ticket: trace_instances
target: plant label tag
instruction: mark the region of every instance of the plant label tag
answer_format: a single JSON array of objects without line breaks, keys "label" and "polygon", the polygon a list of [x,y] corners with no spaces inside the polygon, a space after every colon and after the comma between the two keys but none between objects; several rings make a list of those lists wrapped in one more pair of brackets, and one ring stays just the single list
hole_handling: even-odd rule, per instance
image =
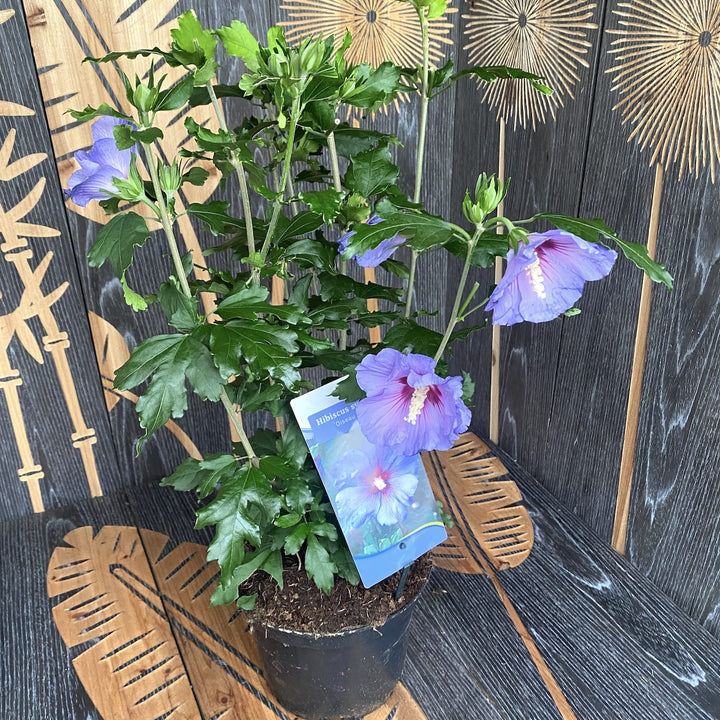
[{"label": "plant label tag", "polygon": [[372,444],[362,435],[355,411],[356,403],[347,403],[331,395],[343,377],[291,401],[292,409],[302,431],[351,552],[364,586],[369,587],[383,580],[444,541],[447,535],[420,455],[402,456],[387,448]]}]

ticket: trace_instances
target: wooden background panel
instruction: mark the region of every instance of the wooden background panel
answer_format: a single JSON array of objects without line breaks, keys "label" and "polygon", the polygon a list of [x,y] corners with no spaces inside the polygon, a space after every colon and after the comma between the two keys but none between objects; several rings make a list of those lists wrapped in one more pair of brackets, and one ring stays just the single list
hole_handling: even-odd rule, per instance
[{"label": "wooden background panel", "polygon": [[[59,170],[64,181],[75,166],[70,149],[81,143],[90,143],[90,125],[79,126],[57,111],[56,106],[76,108],[105,99],[118,82],[109,65],[100,73],[88,65],[81,66],[80,61],[85,54],[157,44],[168,44],[175,17],[191,5],[167,0],[163,4],[116,2],[110,3],[85,3],[82,14],[78,15],[76,6],[59,3],[54,6],[55,14],[44,13],[43,22],[31,20],[31,32],[51,126],[55,128],[54,137]],[[228,446],[229,432],[224,414],[220,409],[189,394],[190,410],[170,431],[162,429],[148,442],[139,457],[135,456],[135,441],[141,434],[133,405],[139,391],[111,399],[110,415],[121,464],[129,483],[164,476],[195,446],[203,453],[217,451]],[[166,320],[156,307],[145,313],[134,313],[124,302],[119,283],[109,268],[88,269],[85,257],[104,218],[94,202],[85,211],[68,202],[68,216],[90,312],[103,319],[96,322],[100,347],[108,336],[121,360],[134,346],[151,335],[168,331]],[[142,292],[150,292],[171,266],[162,233],[155,233],[128,274],[131,285]],[[205,3],[200,18],[210,27],[229,24],[238,12],[224,3]],[[269,24],[267,4],[255,4],[241,13],[253,31],[264,34]],[[213,242],[195,227],[182,226],[181,235],[189,242],[200,236],[200,247]],[[50,25],[59,27],[61,36],[69,47],[46,45]],[[93,29],[114,20],[118,22],[114,30],[99,39]],[[68,92],[63,95],[57,84],[60,71],[68,76]],[[147,68],[144,58],[133,65],[141,75]],[[170,138],[183,139],[177,129],[170,132]],[[163,20],[167,23],[159,31],[150,31]],[[83,141],[74,137],[81,129],[85,134]],[[26,2],[26,10],[32,19],[32,5]],[[112,375],[112,367],[107,367],[104,376]],[[205,198],[186,197],[183,202]],[[173,127],[182,127],[181,119]]]},{"label": "wooden background panel", "polygon": [[716,635],[720,632],[720,554],[717,547],[720,536],[720,496],[717,481],[720,464],[720,423],[717,409],[720,402],[720,378],[717,372],[717,358],[720,351],[720,326],[718,322],[718,298],[720,294],[720,248],[716,239],[720,221],[716,185],[711,184],[709,169],[698,177],[690,176],[677,183],[677,166],[671,166],[665,173],[658,245],[675,276],[676,286],[674,293],[654,292],[652,320],[641,411],[638,448],[636,453],[627,553],[634,564]]},{"label": "wooden background panel", "polygon": [[[545,48],[536,49],[538,65],[548,67],[547,82],[555,88],[565,107],[556,107],[554,120],[547,108],[545,122],[539,119],[534,131],[530,121],[525,128],[515,123],[511,103],[503,104],[501,113],[507,118],[503,151],[501,139],[501,122],[496,119],[497,110],[488,108],[483,101],[486,90],[477,93],[462,91],[458,92],[453,194],[460,197],[466,187],[473,188],[479,171],[498,172],[501,155],[505,166],[505,177],[511,179],[504,215],[520,220],[542,210],[576,214],[583,182],[583,160],[588,140],[599,42],[598,31],[586,26],[600,23],[603,7],[593,9],[590,3],[575,3],[582,11],[574,32],[584,34],[590,45],[583,56],[590,68],[577,64],[575,70],[580,78],[572,88],[573,98],[563,88],[560,74],[552,75],[554,59]],[[500,443],[530,467],[540,468],[544,454],[558,358],[565,320],[540,325],[524,324],[501,330],[500,381]],[[490,329],[460,349],[456,365],[466,367],[479,363],[490,364]],[[466,7],[462,39],[464,64],[468,64],[468,49],[477,31],[480,10]],[[473,419],[481,433],[490,427],[486,413],[490,401],[489,388],[486,384]],[[546,21],[537,23],[546,33],[556,32],[565,20],[550,10]],[[494,283],[492,270],[481,273],[485,291]],[[504,17],[512,12],[503,8],[497,12]]]},{"label": "wooden background panel", "polygon": [[[13,15],[0,25],[3,40],[2,63],[12,64],[13,72],[3,72],[0,81],[0,178],[2,253],[1,284],[2,390],[0,430],[3,452],[0,464],[4,478],[0,515],[6,518],[68,503],[79,498],[112,490],[121,484],[90,337],[82,293],[61,202],[61,192],[52,164],[52,155],[20,3],[12,3]],[[33,500],[28,492],[35,487]]]}]

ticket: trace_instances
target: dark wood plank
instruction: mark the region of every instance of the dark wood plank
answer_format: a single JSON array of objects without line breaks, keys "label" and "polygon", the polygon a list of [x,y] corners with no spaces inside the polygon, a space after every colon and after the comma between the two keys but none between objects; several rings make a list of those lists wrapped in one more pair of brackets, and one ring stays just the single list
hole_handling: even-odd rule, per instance
[{"label": "dark wood plank", "polygon": [[65,535],[78,527],[92,526],[98,529],[106,524],[133,525],[133,519],[123,496],[112,495],[17,519],[4,523],[0,536],[0,572],[4,585],[0,629],[7,651],[0,654],[0,675],[3,679],[3,690],[0,694],[0,717],[34,720],[102,720],[86,693],[71,664],[71,654],[64,644],[54,624],[51,609],[55,603],[47,598],[46,579],[48,563],[55,548],[63,543]]},{"label": "dark wood plank", "polygon": [[718,518],[720,514],[720,495],[717,484],[717,469],[720,465],[718,406],[720,399],[720,384],[715,360],[720,349],[720,327],[718,323],[718,269],[720,257],[715,239],[720,217],[715,188],[708,172],[676,182],[677,166],[666,171],[663,194],[658,246],[676,278],[676,290],[670,294],[659,288],[654,292],[647,364],[643,392],[629,526],[627,555],[638,568],[718,637],[720,633],[720,554],[718,550]]},{"label": "dark wood plank", "polygon": [[82,290],[61,202],[61,192],[52,164],[52,154],[20,2],[12,2],[8,7],[15,12],[0,25],[2,63],[13,65],[15,71],[3,73],[0,82],[0,144],[3,156],[0,169],[1,300],[0,401],[0,441],[3,448],[0,471],[6,479],[0,505],[0,517],[7,518],[71,503],[80,498],[116,489],[121,483],[89,331]]},{"label": "dark wood plank", "polygon": [[[641,275],[633,266],[620,257],[610,277],[587,285],[580,304],[584,314],[562,321],[562,342],[552,374],[553,390],[550,411],[541,427],[528,427],[527,433],[537,434],[538,453],[533,462],[519,459],[555,496],[584,520],[609,543],[611,537],[629,386]],[[597,87],[589,139],[589,147],[579,212],[582,217],[603,217],[625,240],[646,242],[652,194],[653,172],[647,165],[648,159],[627,143],[628,131],[612,108],[617,99],[610,91],[611,79],[606,72],[610,62],[607,51],[612,38],[606,32],[603,36]],[[618,25],[615,16],[607,14],[605,30]],[[618,158],[622,158],[622,181],[617,180]],[[657,257],[663,259],[662,246]]]},{"label": "dark wood plank", "polygon": [[624,558],[603,544],[599,538],[502,452],[498,452],[520,489],[535,526],[535,545],[528,561],[498,577],[579,718],[595,718],[691,720],[720,717],[720,643],[675,605]]}]

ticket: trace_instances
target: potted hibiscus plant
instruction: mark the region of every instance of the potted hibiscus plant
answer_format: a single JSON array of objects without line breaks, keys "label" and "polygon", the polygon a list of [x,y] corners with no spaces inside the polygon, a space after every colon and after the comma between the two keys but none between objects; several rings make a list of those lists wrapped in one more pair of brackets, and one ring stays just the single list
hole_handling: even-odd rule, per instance
[{"label": "potted hibiscus plant", "polygon": [[[93,147],[76,155],[80,168],[70,179],[67,195],[79,206],[97,200],[113,217],[100,230],[87,258],[94,267],[109,261],[122,284],[127,302],[138,312],[156,302],[168,320],[169,333],[144,339],[116,374],[115,387],[126,390],[148,382],[136,406],[145,439],[186,410],[188,386],[204,400],[223,403],[237,438],[228,452],[182,462],[164,483],[198,495],[197,528],[215,528],[207,556],[221,567],[213,603],[235,603],[305,639],[329,628],[312,622],[323,595],[333,597],[333,586],[358,587],[361,551],[350,551],[355,541],[367,550],[368,527],[379,528],[389,544],[403,544],[393,532],[413,512],[419,451],[449,448],[470,423],[471,377],[447,377],[446,358],[453,343],[475,329],[464,324],[470,315],[491,309],[493,323],[542,322],[572,310],[586,282],[609,274],[617,254],[600,240],[610,241],[654,280],[671,285],[669,274],[649,258],[643,246],[623,241],[605,224],[546,213],[518,222],[495,214],[509,187],[484,173],[461,202],[466,228],[427,213],[420,201],[427,116],[431,100],[464,76],[533,83],[538,92],[549,92],[539,77],[508,67],[430,70],[428,58],[428,22],[445,11],[445,0],[412,0],[422,32],[424,57],[420,67],[352,65],[345,56],[352,38],[308,38],[290,47],[279,28],[271,28],[263,45],[239,22],[214,30],[203,29],[191,11],[181,16],[168,49],[151,48],[111,53],[92,62],[131,60],[147,63],[144,79],[125,77],[127,103],[121,108],[104,104],[72,113],[77,120],[93,122]],[[322,666],[336,666],[355,689],[336,701],[316,677],[317,660],[306,660],[305,678],[267,678],[288,709],[312,718],[362,714],[385,702],[403,666],[400,657],[379,670],[368,657],[385,655],[383,648],[365,647],[360,677],[326,655],[336,649],[321,645]],[[368,115],[395,99],[400,91],[420,95],[416,176],[410,182],[397,176],[395,136],[341,122],[346,105]],[[416,267],[434,252],[450,252],[464,260],[462,273],[444,334],[425,328],[414,302]],[[322,457],[335,485],[330,493],[308,451],[309,436],[289,406],[328,378],[333,379],[317,423],[340,426],[350,412],[361,445],[334,445],[334,464]],[[343,613],[352,625],[392,623],[369,637],[395,641],[410,617],[404,603],[421,585],[430,563],[420,562],[380,584],[372,616]],[[178,246],[175,222],[185,212],[205,224],[220,249],[232,249],[236,269],[209,269],[207,280],[192,279],[194,258]],[[170,258],[167,278],[148,296],[131,288],[131,264],[148,241],[166,243]],[[158,149],[162,116],[200,105],[212,107],[214,126],[185,119],[190,143],[169,160]],[[183,184],[204,184],[211,162],[240,194],[243,216],[234,218],[223,198],[180,206]],[[470,274],[492,265],[497,257],[507,258],[507,272],[488,298],[479,298]],[[216,45],[244,62],[245,72],[230,85],[216,82]],[[247,100],[257,109],[236,127],[227,126],[223,104]],[[262,412],[275,426],[247,434],[243,417]],[[290,642],[282,636],[271,650],[270,667],[288,667],[274,653]],[[165,66],[185,72],[172,86],[159,71]],[[362,268],[381,268],[383,282],[358,276]],[[528,229],[540,219],[556,228],[537,234]],[[329,627],[331,638],[356,632]],[[436,525],[445,518],[432,502]],[[216,298],[209,311],[200,296]],[[293,590],[282,594],[290,573]],[[271,290],[284,298],[271,303]]]}]

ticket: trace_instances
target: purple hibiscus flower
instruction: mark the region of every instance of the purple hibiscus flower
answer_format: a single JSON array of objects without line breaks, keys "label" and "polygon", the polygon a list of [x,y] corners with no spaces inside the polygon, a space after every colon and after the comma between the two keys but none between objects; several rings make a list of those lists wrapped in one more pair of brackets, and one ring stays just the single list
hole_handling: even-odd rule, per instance
[{"label": "purple hibiscus flower", "polygon": [[[367,251],[360,256],[356,255],[353,259],[362,267],[376,267],[389,258],[399,246],[405,243],[406,239],[396,234],[394,237],[383,240],[376,248]],[[339,238],[338,242],[341,253],[345,250],[351,237],[355,234],[355,231],[349,231]],[[373,214],[367,221],[368,226],[383,222],[383,218]]]},{"label": "purple hibiscus flower", "polygon": [[600,244],[588,242],[566,231],[556,229],[541,233],[533,233],[528,236],[528,244],[520,244],[517,254],[510,250],[508,254],[506,272],[491,295],[486,309],[493,311],[492,323],[496,325],[510,325],[524,321],[537,323],[552,320],[571,308],[581,295],[586,280],[598,280],[609,274],[618,254]]},{"label": "purple hibiscus flower", "polygon": [[342,467],[336,470],[336,486],[341,488],[335,497],[335,508],[344,528],[359,528],[371,519],[375,519],[379,525],[389,526],[402,522],[406,517],[418,484],[416,458],[404,457],[391,452],[387,448],[367,446],[367,451],[353,450],[343,457]]},{"label": "purple hibiscus flower", "polygon": [[471,413],[462,401],[462,379],[458,377],[441,378],[434,372],[436,363],[429,357],[417,354],[407,355],[386,347],[376,355],[367,355],[357,367],[357,382],[368,396],[358,403],[356,410],[359,423],[365,437],[372,443],[388,446],[401,455],[413,455],[423,450],[449,450],[459,435],[467,429],[471,419]]},{"label": "purple hibiscus flower", "polygon": [[66,193],[71,200],[81,207],[85,207],[92,200],[107,200],[115,190],[113,178],[127,179],[132,157],[135,147],[123,150],[118,150],[113,133],[113,128],[119,124],[132,124],[125,120],[108,116],[104,116],[97,119],[92,125],[93,145],[89,151],[77,151],[74,156],[80,167],[69,179]]}]

